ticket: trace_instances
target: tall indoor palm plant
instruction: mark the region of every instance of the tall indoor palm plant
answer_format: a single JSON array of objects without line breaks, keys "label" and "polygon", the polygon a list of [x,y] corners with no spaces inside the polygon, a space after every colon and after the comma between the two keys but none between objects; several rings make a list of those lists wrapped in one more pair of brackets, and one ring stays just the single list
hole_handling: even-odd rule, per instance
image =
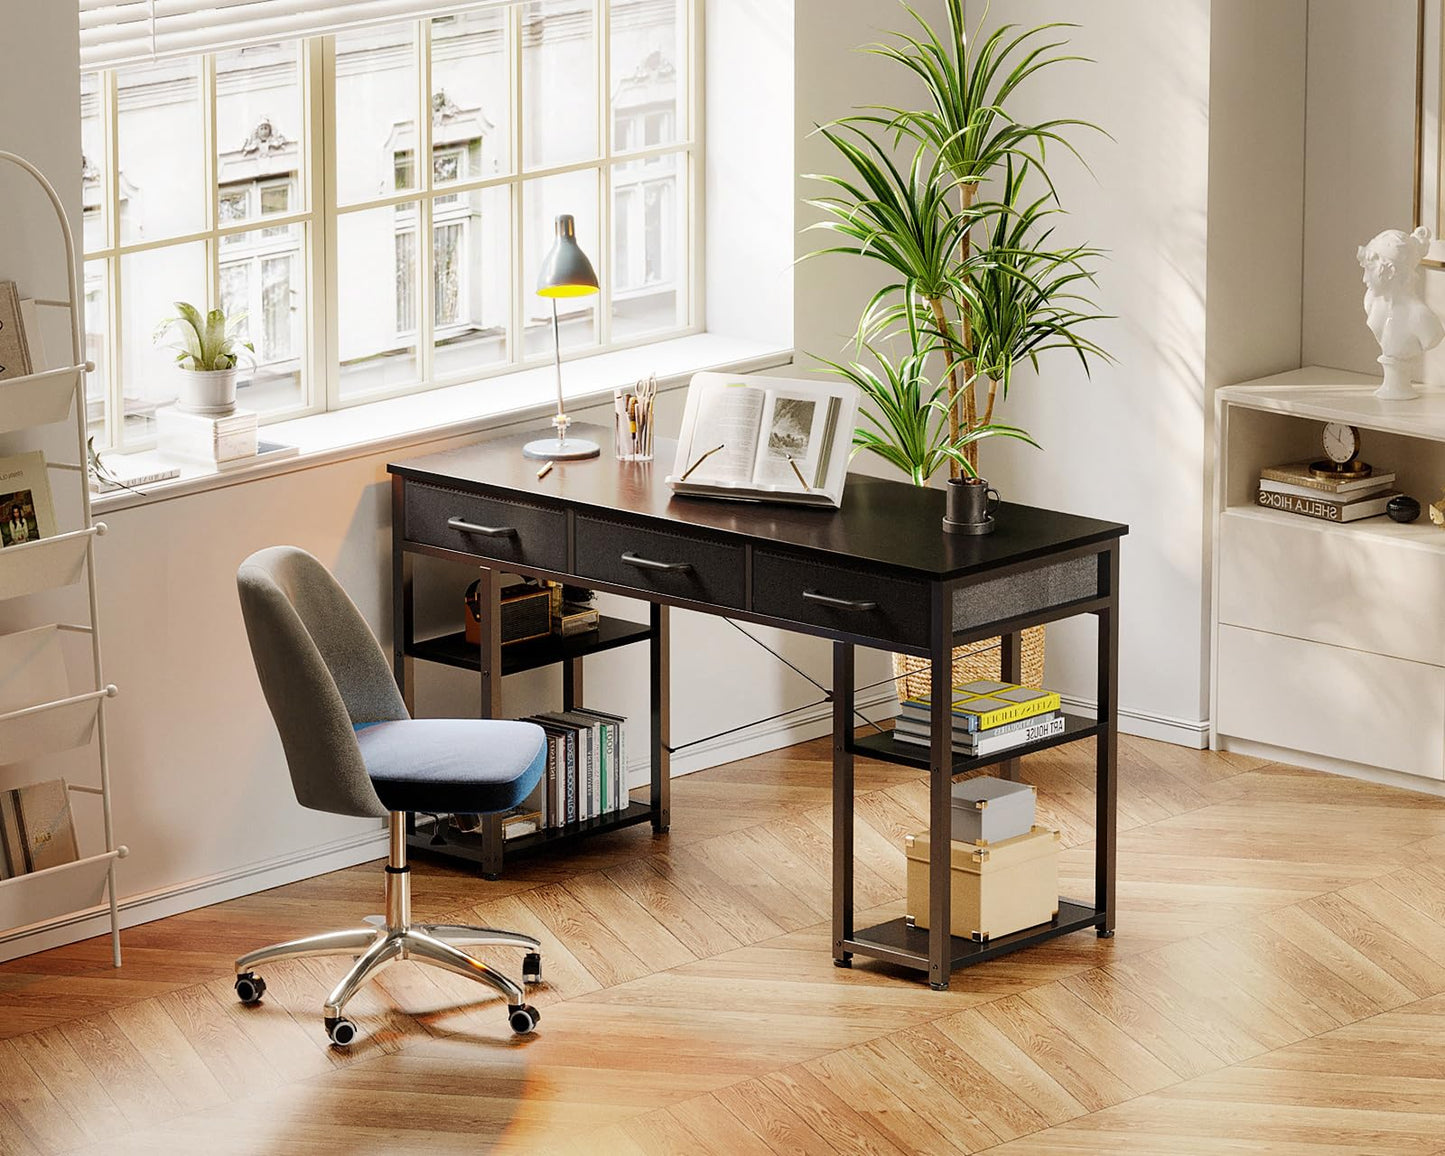
[{"label": "tall indoor palm plant", "polygon": [[[913,7],[902,5],[919,29],[869,50],[908,68],[924,83],[929,106],[918,110],[879,105],[821,128],[850,170],[846,176],[818,176],[829,190],[811,203],[825,214],[814,227],[831,233],[836,241],[819,252],[855,254],[885,263],[895,276],[873,299],[858,326],[859,357],[880,344],[906,341],[909,361],[942,361],[942,408],[951,477],[977,474],[978,444],[990,436],[1019,436],[1023,431],[994,422],[995,402],[1007,394],[1015,364],[1051,349],[1070,347],[1085,363],[1104,352],[1079,331],[1098,316],[1086,294],[1096,249],[1051,247],[1046,218],[1059,209],[1044,162],[1048,144],[1073,149],[1066,132],[1087,124],[1067,117],[1027,123],[1006,107],[1022,85],[1045,68],[1081,58],[1060,53],[1066,42],[1051,38],[1060,23],[1028,29],[1007,25],[982,38],[968,31],[961,0],[947,0],[947,30],[936,32]],[[881,411],[885,425],[861,429],[854,445],[878,453],[878,436],[900,450],[912,427]],[[939,397],[920,389],[917,401],[935,411]],[[1030,173],[1044,195],[1026,201]]]}]

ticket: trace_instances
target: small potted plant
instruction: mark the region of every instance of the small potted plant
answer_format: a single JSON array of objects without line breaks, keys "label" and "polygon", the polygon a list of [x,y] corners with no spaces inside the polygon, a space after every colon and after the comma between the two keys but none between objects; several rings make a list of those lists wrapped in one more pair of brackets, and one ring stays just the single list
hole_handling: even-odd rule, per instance
[{"label": "small potted plant", "polygon": [[243,359],[254,363],[254,346],[237,335],[247,315],[240,313],[228,318],[222,309],[213,309],[203,316],[200,310],[188,303],[176,302],[177,316],[166,319],[155,332],[157,345],[170,334],[179,336],[167,346],[176,351],[179,380],[177,407],[183,411],[211,416],[224,416],[235,410],[237,368]]}]

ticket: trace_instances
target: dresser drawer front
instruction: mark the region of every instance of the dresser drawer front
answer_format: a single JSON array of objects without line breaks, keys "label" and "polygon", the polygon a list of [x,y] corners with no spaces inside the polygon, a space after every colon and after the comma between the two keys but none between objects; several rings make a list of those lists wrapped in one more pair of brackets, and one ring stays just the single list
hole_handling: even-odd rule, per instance
[{"label": "dresser drawer front", "polygon": [[627,524],[578,515],[575,525],[576,545],[575,573],[582,578],[678,598],[741,609],[745,606],[745,548],[705,538],[677,535],[636,528]]},{"label": "dresser drawer front", "polygon": [[1445,668],[1222,624],[1218,630],[1216,724],[1218,734],[1440,780],[1445,777],[1445,737],[1441,721],[1445,714]]},{"label": "dresser drawer front", "polygon": [[755,549],[753,565],[753,610],[760,614],[875,639],[886,643],[928,646],[929,599],[928,584],[819,563],[791,555]]},{"label": "dresser drawer front", "polygon": [[1220,521],[1219,618],[1222,623],[1428,664],[1445,664],[1445,606],[1438,593],[1445,589],[1445,559],[1428,536],[1439,532],[1428,526],[1419,527],[1420,535],[1400,534],[1396,524],[1380,518],[1345,526],[1285,515],[1263,516],[1251,510],[1228,510]]},{"label": "dresser drawer front", "polygon": [[567,529],[565,512],[416,483],[407,483],[405,495],[405,534],[409,540],[499,561],[511,562],[553,571],[565,571],[567,562]]}]

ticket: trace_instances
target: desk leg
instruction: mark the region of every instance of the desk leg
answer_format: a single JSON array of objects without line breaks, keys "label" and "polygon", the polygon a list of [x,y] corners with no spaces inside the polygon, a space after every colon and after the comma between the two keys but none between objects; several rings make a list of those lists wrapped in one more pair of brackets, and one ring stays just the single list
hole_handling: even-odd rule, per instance
[{"label": "desk leg", "polygon": [[[497,718],[501,711],[501,690],[502,676],[500,610],[500,585],[497,571],[482,566],[479,570],[480,650],[481,669],[479,714],[481,718]],[[503,862],[503,842],[502,819],[500,813],[483,816],[483,860],[481,866],[483,877],[494,881],[501,878]]]},{"label": "desk leg", "polygon": [[[1000,641],[1001,650],[1000,659],[1000,680],[1004,682],[1017,683],[1021,681],[1021,651],[1022,637],[1019,632],[1002,634]],[[1000,766],[1002,777],[1009,781],[1019,781],[1021,770],[1021,759],[1007,759]]]},{"label": "desk leg", "polygon": [[952,722],[951,707],[953,606],[950,588],[940,582],[932,586],[930,695],[931,699],[930,777],[929,978],[933,990],[946,990],[949,984],[952,959],[951,928],[951,848]]},{"label": "desk leg", "polygon": [[851,967],[852,954],[843,945],[854,936],[854,871],[855,867],[854,758],[847,746],[852,727],[855,695],[855,652],[852,644],[835,642],[833,646],[832,708],[833,744],[832,750],[833,770],[832,824],[833,838],[833,933],[835,966]]},{"label": "desk leg", "polygon": [[649,644],[651,794],[652,823],[655,834],[665,834],[670,826],[670,632],[668,607],[654,603],[649,606],[651,636]]},{"label": "desk leg", "polygon": [[1096,906],[1104,912],[1104,920],[1098,931],[1100,938],[1113,937],[1116,917],[1116,899],[1118,648],[1119,644],[1118,604],[1119,592],[1119,544],[1116,539],[1101,556],[1109,605],[1098,613],[1098,719],[1103,728],[1096,740]]},{"label": "desk leg", "polygon": [[395,476],[393,482],[392,631],[393,653],[393,675],[409,713],[413,711],[413,660],[408,657],[406,652],[414,638],[414,602],[412,557],[401,548],[404,508],[401,477]]},{"label": "desk leg", "polygon": [[583,659],[579,657],[565,660],[563,672],[563,711],[571,711],[582,706],[584,702],[583,677]]}]

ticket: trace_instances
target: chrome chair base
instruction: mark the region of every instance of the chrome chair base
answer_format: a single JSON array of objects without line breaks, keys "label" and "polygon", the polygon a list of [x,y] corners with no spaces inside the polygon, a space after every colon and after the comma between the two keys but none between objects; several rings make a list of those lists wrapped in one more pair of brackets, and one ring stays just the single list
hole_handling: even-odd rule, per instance
[{"label": "chrome chair base", "polygon": [[253,969],[276,961],[312,957],[350,955],[355,961],[330,994],[322,1010],[329,1038],[340,1047],[350,1044],[356,1036],[355,1026],[342,1015],[348,1002],[362,986],[396,960],[413,959],[487,985],[506,998],[512,1029],[522,1035],[533,1030],[541,1016],[526,1003],[524,988],[512,978],[465,952],[462,947],[512,947],[528,952],[522,972],[525,983],[538,983],[541,979],[540,941],[524,933],[455,924],[410,924],[409,868],[406,864],[404,815],[390,815],[391,850],[386,871],[386,917],[362,927],[324,933],[266,947],[239,957],[235,963],[237,996],[246,1004],[260,1002],[266,985]]}]

